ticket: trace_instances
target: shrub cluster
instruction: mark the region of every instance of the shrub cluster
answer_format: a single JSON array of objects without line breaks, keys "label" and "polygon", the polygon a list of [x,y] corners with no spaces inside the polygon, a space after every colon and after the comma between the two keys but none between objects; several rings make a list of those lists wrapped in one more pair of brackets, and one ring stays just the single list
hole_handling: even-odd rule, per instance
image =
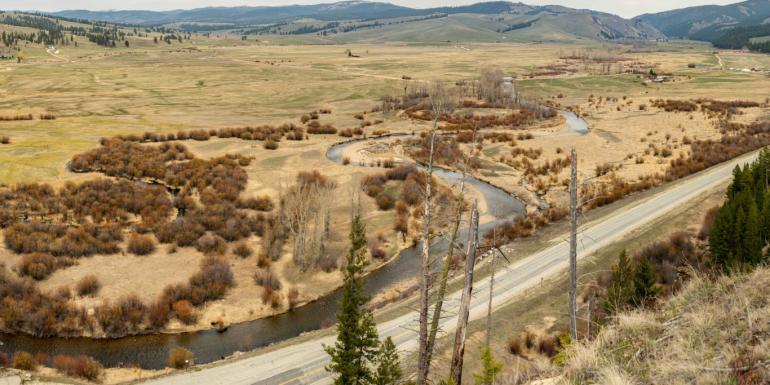
[{"label": "shrub cluster", "polygon": [[693,112],[698,110],[698,105],[691,101],[686,100],[656,99],[657,100],[652,100],[651,104],[655,107],[666,111],[667,112]]},{"label": "shrub cluster", "polygon": [[[441,128],[448,130],[469,130],[502,127],[509,129],[520,129],[541,120],[551,119],[559,115],[555,109],[548,107],[544,108],[540,107],[520,106],[518,110],[504,115],[492,114],[475,114],[470,112],[453,114],[445,114],[441,116],[440,121],[446,123]],[[432,121],[434,118],[433,114],[428,105],[423,103],[419,103],[404,109],[405,114],[410,118],[419,120]]]},{"label": "shrub cluster", "polygon": [[[261,141],[272,140],[278,143],[285,134],[292,136],[291,140],[301,140],[303,135],[301,134],[302,128],[292,124],[285,124],[278,126],[272,126],[266,125],[255,127],[224,128],[205,130],[200,129],[184,131],[184,130],[174,133],[164,134],[149,132],[139,135],[133,134],[117,136],[116,139],[123,141],[130,142],[146,143],[153,142],[163,142],[179,140],[187,140],[206,141],[213,137],[224,138],[236,138],[244,140],[250,140]],[[296,135],[299,131],[300,135]]]},{"label": "shrub cluster", "polygon": [[[191,321],[190,316],[193,306],[201,306],[207,302],[223,298],[229,288],[234,285],[234,277],[229,265],[226,260],[216,257],[207,257],[202,261],[200,271],[191,277],[187,284],[176,284],[167,286],[156,303],[150,307],[156,312],[155,316],[170,316],[169,311],[171,311],[184,322]],[[151,323],[165,325],[168,319],[156,318]],[[190,306],[180,303],[186,300]],[[176,312],[182,308],[182,313]]]},{"label": "shrub cluster", "polygon": [[78,356],[56,355],[53,359],[53,365],[56,370],[68,376],[83,378],[90,381],[98,382],[103,373],[103,368],[101,364],[93,358],[84,355]]},{"label": "shrub cluster", "polygon": [[279,290],[280,291],[282,287],[281,282],[271,269],[260,269],[255,272],[254,277],[255,283],[263,288],[262,295],[262,300],[264,304],[267,304],[274,308],[280,307],[282,300]]},{"label": "shrub cluster", "polygon": [[562,207],[554,206],[542,211],[520,216],[511,221],[499,225],[494,229],[490,230],[485,234],[485,238],[488,243],[492,244],[494,243],[500,245],[512,242],[517,239],[522,238],[526,238],[534,234],[537,229],[555,221],[565,218],[568,214],[568,210]]},{"label": "shrub cluster", "polygon": [[81,257],[96,254],[114,254],[119,250],[118,243],[123,240],[120,227],[113,224],[100,226],[89,224],[79,227],[67,228],[66,226],[37,222],[17,223],[5,229],[5,245],[11,250],[19,254],[32,253],[49,253],[55,256]]},{"label": "shrub cluster", "polygon": [[30,371],[34,371],[38,368],[39,363],[32,354],[25,351],[18,351],[13,354],[12,359],[12,367],[16,369]]},{"label": "shrub cluster", "polygon": [[46,253],[35,252],[23,256],[17,265],[16,269],[19,275],[24,276],[28,276],[36,280],[43,280],[58,269],[67,267],[72,265],[75,262],[68,258],[58,257],[58,258]]},{"label": "shrub cluster", "polygon": [[180,347],[174,347],[169,353],[167,362],[167,366],[176,369],[183,369],[190,366],[192,362],[194,356],[192,352],[184,348]]},{"label": "shrub cluster", "polygon": [[356,128],[352,129],[348,128],[349,129],[344,129],[339,131],[340,136],[349,138],[355,136],[360,136],[364,135],[364,131],[360,128]]},{"label": "shrub cluster", "polygon": [[309,125],[308,123],[307,133],[311,134],[324,135],[332,135],[338,132],[337,128],[329,124],[321,125],[316,121],[312,121]]},{"label": "shrub cluster", "polygon": [[[442,135],[436,135],[433,147],[433,156],[434,164],[442,164],[451,166],[456,164],[463,156],[463,152],[456,141],[451,137],[446,137]],[[430,152],[431,145],[430,140],[430,134],[422,133],[420,138],[405,140],[406,149],[411,157],[420,162],[427,163]]]},{"label": "shrub cluster", "polygon": [[16,115],[0,115],[0,121],[20,121],[33,120],[34,116],[31,114],[18,114]]},{"label": "shrub cluster", "polygon": [[264,195],[259,197],[242,198],[238,199],[236,204],[238,208],[243,209],[249,209],[251,210],[268,212],[273,210],[274,206],[273,202],[269,196]]},{"label": "shrub cluster", "polygon": [[98,292],[101,287],[101,283],[99,282],[97,277],[93,275],[86,275],[80,279],[76,285],[76,290],[79,296],[87,296],[94,295]]},{"label": "shrub cluster", "polygon": [[144,330],[144,325],[147,314],[147,307],[134,295],[130,295],[122,298],[118,301],[113,303],[108,300],[96,307],[94,316],[105,335],[110,336],[121,336],[137,334]]},{"label": "shrub cluster", "polygon": [[30,281],[15,278],[3,268],[0,272],[0,317],[3,321],[3,330],[13,332],[20,332],[38,337],[71,336],[77,336],[90,327],[87,316],[84,310],[73,305],[69,299],[58,296],[51,296],[43,293]]},{"label": "shrub cluster", "polygon": [[253,250],[247,243],[242,241],[234,245],[233,250],[233,254],[241,258],[247,258],[253,255]]},{"label": "shrub cluster", "polygon": [[151,235],[133,234],[129,239],[127,247],[127,251],[136,255],[147,255],[153,252],[156,248],[155,241]]}]

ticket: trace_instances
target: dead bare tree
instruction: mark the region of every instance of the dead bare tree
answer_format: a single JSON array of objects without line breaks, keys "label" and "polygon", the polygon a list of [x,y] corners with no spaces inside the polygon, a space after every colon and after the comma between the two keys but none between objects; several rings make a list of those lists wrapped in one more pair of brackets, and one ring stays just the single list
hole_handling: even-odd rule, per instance
[{"label": "dead bare tree", "polygon": [[490,265],[491,272],[490,275],[490,282],[488,303],[486,325],[486,348],[490,348],[492,323],[492,304],[494,288],[496,268],[496,263],[498,256],[503,258],[506,262],[510,263],[510,261],[497,242],[496,229],[493,229],[493,236],[492,243],[487,247],[492,251]]},{"label": "dead bare tree", "polygon": [[450,370],[450,380],[453,380],[455,384],[461,384],[465,344],[473,285],[473,276],[478,246],[478,237],[479,215],[476,200],[474,202],[471,212],[471,225],[469,229],[469,238],[466,255],[465,278],[458,317],[458,322],[456,331]]},{"label": "dead bare tree", "polygon": [[574,146],[571,151],[571,171],[570,194],[570,222],[571,226],[570,237],[570,252],[569,256],[570,274],[569,303],[569,312],[570,318],[569,323],[570,335],[575,342],[577,339],[577,304],[576,300],[577,294],[577,199],[577,155]]},{"label": "dead bare tree", "polygon": [[[459,192],[456,198],[455,205],[455,213],[450,234],[447,251],[439,278],[434,307],[429,332],[427,344],[427,354],[426,359],[428,369],[430,366],[435,342],[438,331],[438,327],[445,298],[448,279],[457,240],[457,235],[461,221],[463,210],[465,206],[464,197],[466,176],[467,176],[469,160],[467,154],[464,154],[464,159],[462,167],[462,177]],[[474,126],[473,135],[475,143],[477,130]]]},{"label": "dead bare tree", "polygon": [[492,316],[492,304],[494,288],[495,277],[496,263],[496,252],[491,254],[490,268],[491,272],[490,276],[489,293],[487,312],[486,325],[485,346],[488,350],[490,348],[491,342]]},{"label": "dead bare tree", "polygon": [[418,337],[418,372],[417,385],[426,385],[430,367],[428,348],[428,323],[430,279],[431,258],[430,253],[430,235],[431,207],[430,200],[432,193],[432,180],[436,133],[441,116],[453,108],[452,96],[447,88],[439,81],[431,85],[429,95],[433,116],[433,123],[430,134],[430,146],[427,164],[427,180],[423,200],[422,258],[419,278],[420,284],[419,315],[420,323]]},{"label": "dead bare tree", "polygon": [[450,234],[447,253],[446,253],[438,283],[438,288],[436,292],[436,301],[434,305],[428,337],[427,344],[427,354],[426,358],[427,366],[429,367],[432,359],[432,355],[438,330],[438,327],[444,302],[450,269],[452,264],[457,236],[462,216],[464,204],[464,197],[465,175],[463,173],[463,179],[461,183],[460,190],[455,203],[455,215]]}]

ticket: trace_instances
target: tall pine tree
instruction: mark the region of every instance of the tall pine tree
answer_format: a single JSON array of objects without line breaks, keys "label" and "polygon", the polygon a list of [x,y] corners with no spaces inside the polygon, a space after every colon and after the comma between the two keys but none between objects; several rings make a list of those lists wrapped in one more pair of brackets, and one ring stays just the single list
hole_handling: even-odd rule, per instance
[{"label": "tall pine tree", "polygon": [[753,199],[748,200],[748,206],[742,240],[741,254],[742,262],[751,266],[755,266],[762,262],[763,256],[762,252],[763,244],[760,234],[761,230],[761,224],[757,205]]},{"label": "tall pine tree", "polygon": [[377,329],[371,312],[365,306],[368,299],[363,293],[363,281],[361,276],[366,265],[365,247],[366,243],[365,226],[361,221],[360,216],[356,215],[353,221],[350,233],[350,240],[351,244],[347,257],[347,264],[344,271],[343,296],[340,302],[337,327],[338,336],[334,345],[325,347],[326,352],[331,356],[331,362],[325,369],[336,375],[335,385],[370,385],[375,378],[371,367],[377,358],[379,343]]},{"label": "tall pine tree", "polygon": [[733,239],[734,237],[733,222],[732,207],[726,204],[717,211],[717,214],[709,234],[709,247],[714,263],[718,266],[724,269],[728,269],[733,265],[732,256]]},{"label": "tall pine tree", "polygon": [[619,254],[618,263],[613,269],[610,283],[607,289],[607,296],[604,305],[605,311],[609,314],[613,314],[625,309],[631,301],[633,294],[632,276],[633,270],[626,251],[624,250]]},{"label": "tall pine tree", "polygon": [[763,243],[767,243],[770,242],[770,192],[766,190],[763,190],[763,202],[760,216],[761,236]]},{"label": "tall pine tree", "polygon": [[657,282],[657,276],[651,263],[650,262],[648,257],[643,255],[637,262],[634,270],[633,281],[633,291],[632,304],[638,307],[643,307],[648,305],[655,300],[659,290],[654,286]]},{"label": "tall pine tree", "polygon": [[496,377],[502,369],[502,364],[496,361],[493,356],[489,347],[483,347],[481,351],[482,368],[480,372],[473,374],[474,380],[474,385],[492,385],[494,382]]},{"label": "tall pine tree", "polygon": [[395,385],[400,384],[403,376],[402,370],[400,366],[398,354],[395,345],[390,337],[389,337],[382,342],[376,361],[376,369],[372,385]]}]

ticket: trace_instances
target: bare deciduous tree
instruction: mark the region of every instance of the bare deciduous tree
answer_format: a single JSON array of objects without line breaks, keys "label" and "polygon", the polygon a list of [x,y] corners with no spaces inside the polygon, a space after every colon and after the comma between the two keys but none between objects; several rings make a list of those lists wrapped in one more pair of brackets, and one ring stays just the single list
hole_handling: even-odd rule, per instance
[{"label": "bare deciduous tree", "polygon": [[431,209],[430,198],[432,194],[432,180],[436,133],[441,116],[451,111],[454,106],[453,96],[443,83],[435,82],[430,86],[429,98],[433,115],[433,124],[430,134],[430,146],[427,164],[427,180],[423,198],[422,258],[419,279],[420,283],[419,318],[420,323],[418,335],[418,385],[426,385],[430,366],[428,348],[428,323],[430,279],[431,258],[430,253],[430,235]]},{"label": "bare deciduous tree", "polygon": [[450,369],[450,379],[456,384],[462,384],[462,373],[467,327],[469,318],[470,304],[473,286],[473,276],[478,246],[478,235],[479,215],[477,207],[477,202],[474,202],[471,214],[471,225],[469,231],[469,236],[468,249],[466,253],[465,281],[462,294],[455,337],[452,359]]},{"label": "bare deciduous tree", "polygon": [[503,88],[503,73],[500,69],[487,67],[482,69],[478,89],[479,95],[479,99],[482,99],[492,103],[496,103],[502,100],[504,95]]},{"label": "bare deciduous tree", "polygon": [[569,323],[570,334],[573,340],[577,341],[577,305],[576,301],[577,291],[577,197],[577,158],[576,151],[573,147],[571,151],[571,172],[570,195],[570,221],[571,225],[570,242],[570,252],[569,256],[570,272],[569,305],[570,320]]},{"label": "bare deciduous tree", "polygon": [[293,255],[293,262],[299,267],[301,271],[305,271],[315,266],[325,251],[325,243],[330,234],[330,204],[336,184],[327,180],[315,171],[316,178],[299,178],[297,183],[284,191],[281,197],[281,210],[284,223],[288,228],[294,238]]}]

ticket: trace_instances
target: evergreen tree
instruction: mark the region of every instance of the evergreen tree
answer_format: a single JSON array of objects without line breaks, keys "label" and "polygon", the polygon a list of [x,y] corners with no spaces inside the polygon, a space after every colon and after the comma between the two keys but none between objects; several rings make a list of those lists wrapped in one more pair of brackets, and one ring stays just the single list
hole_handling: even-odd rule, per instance
[{"label": "evergreen tree", "polygon": [[612,314],[621,311],[626,308],[631,301],[633,293],[633,287],[631,282],[632,274],[632,267],[626,251],[624,249],[619,256],[618,263],[613,269],[610,283],[607,289],[607,296],[604,305],[605,310],[608,314]]},{"label": "evergreen tree", "polygon": [[765,260],[763,249],[770,239],[770,192],[768,188],[770,181],[770,149],[760,150],[757,160],[742,168],[737,166],[733,171],[733,180],[728,189],[727,200],[720,209],[716,217],[709,236],[709,246],[714,264],[726,270],[757,266]]},{"label": "evergreen tree", "polygon": [[325,347],[326,352],[331,356],[331,363],[325,368],[336,375],[335,385],[366,385],[371,383],[373,379],[371,365],[377,357],[379,341],[376,327],[371,311],[364,307],[368,299],[363,293],[363,281],[361,276],[366,265],[365,247],[366,243],[365,227],[361,221],[360,216],[356,215],[352,224],[350,235],[351,244],[347,257],[347,262],[344,272],[343,295],[340,304],[337,327],[338,336],[334,345]]},{"label": "evergreen tree", "polygon": [[400,366],[398,354],[395,345],[390,337],[389,337],[381,343],[379,352],[376,361],[376,370],[372,384],[375,385],[395,385],[400,384],[403,376],[402,370]]},{"label": "evergreen tree", "polygon": [[761,233],[761,237],[764,243],[770,242],[770,191],[765,190],[763,194],[763,203],[760,217]]},{"label": "evergreen tree", "polygon": [[746,215],[744,230],[742,237],[742,243],[740,247],[742,262],[751,266],[756,266],[762,261],[763,257],[762,251],[763,245],[760,235],[760,219],[758,209],[755,202],[752,198],[748,204],[748,209]]},{"label": "evergreen tree", "polygon": [[654,300],[658,293],[658,289],[654,286],[657,282],[657,276],[647,256],[642,256],[637,263],[634,270],[633,283],[633,291],[632,304],[638,307],[644,307]]},{"label": "evergreen tree", "polygon": [[493,356],[490,348],[484,347],[481,351],[482,368],[480,373],[473,373],[474,381],[474,385],[492,385],[497,375],[502,370],[502,364],[496,361]]},{"label": "evergreen tree", "polygon": [[709,235],[709,248],[713,259],[716,265],[724,269],[728,269],[732,264],[731,258],[733,231],[731,207],[726,204],[720,208],[716,216]]}]

